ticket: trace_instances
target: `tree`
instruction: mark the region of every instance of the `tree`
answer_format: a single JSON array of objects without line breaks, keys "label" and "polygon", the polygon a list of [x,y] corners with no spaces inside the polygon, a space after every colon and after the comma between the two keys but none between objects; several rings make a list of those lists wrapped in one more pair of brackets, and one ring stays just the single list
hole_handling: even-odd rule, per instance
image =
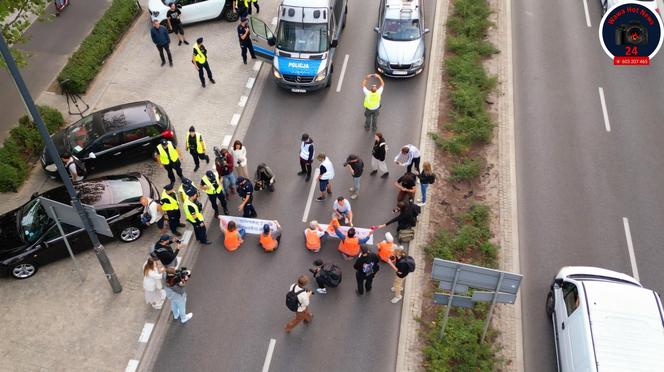
[{"label": "tree", "polygon": [[[44,12],[47,5],[50,0],[0,0],[0,25],[2,34],[7,42],[11,47],[11,51],[19,66],[24,66],[27,62],[28,57],[27,53],[16,48],[16,45],[27,41],[27,37],[24,33],[30,26],[35,17],[41,20],[44,19]],[[4,68],[4,61],[0,61]]]}]

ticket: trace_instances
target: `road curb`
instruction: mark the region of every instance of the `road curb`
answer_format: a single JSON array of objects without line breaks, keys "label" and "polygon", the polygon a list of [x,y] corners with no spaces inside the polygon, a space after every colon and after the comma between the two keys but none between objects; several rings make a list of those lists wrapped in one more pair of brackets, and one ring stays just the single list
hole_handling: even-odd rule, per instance
[{"label": "road curb", "polygon": [[[419,269],[408,276],[409,279],[404,281],[404,293],[397,353],[396,372],[420,371],[422,363],[422,354],[419,339],[419,322],[423,301],[423,294],[429,280],[424,269],[426,266],[424,248],[428,241],[430,210],[432,206],[424,207],[419,217],[414,239],[409,245],[409,254],[414,258]],[[443,60],[445,48],[445,39],[446,23],[449,7],[449,0],[444,0],[436,3],[431,46],[425,100],[419,146],[423,158],[434,160],[436,146],[429,133],[436,132],[438,119],[440,100],[440,92],[442,88],[443,72]]]}]

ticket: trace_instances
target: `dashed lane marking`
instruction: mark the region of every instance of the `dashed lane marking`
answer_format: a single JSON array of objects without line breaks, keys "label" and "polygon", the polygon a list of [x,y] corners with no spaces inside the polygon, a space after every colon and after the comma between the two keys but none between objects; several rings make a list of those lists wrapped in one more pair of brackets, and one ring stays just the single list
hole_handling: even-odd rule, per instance
[{"label": "dashed lane marking", "polygon": [[248,97],[246,96],[241,96],[240,99],[239,103],[238,101],[238,106],[243,107],[245,107],[246,103],[247,103]]},{"label": "dashed lane marking", "polygon": [[344,62],[343,63],[341,72],[340,76],[336,90],[336,92],[340,92],[342,87],[343,81],[347,67],[349,56],[347,53],[344,58]]},{"label": "dashed lane marking", "polygon": [[585,14],[585,18],[588,29],[589,28],[591,27],[591,22],[588,7],[587,0],[583,0],[583,5]]},{"label": "dashed lane marking", "polygon": [[317,183],[317,178],[319,174],[319,170],[320,169],[316,168],[312,177],[309,182],[311,182],[310,188],[305,208],[303,215],[302,222],[307,222],[308,216],[310,209],[314,193],[315,187]]},{"label": "dashed lane marking", "polygon": [[138,343],[147,343],[154,328],[154,323],[145,323],[142,331],[139,337]]},{"label": "dashed lane marking", "polygon": [[241,116],[239,113],[235,113],[232,118],[230,124],[232,126],[237,126],[240,120]]},{"label": "dashed lane marking", "polygon": [[255,82],[255,78],[251,77],[247,79],[246,87],[247,89],[251,89],[253,86]]},{"label": "dashed lane marking", "polygon": [[262,372],[268,372],[270,366],[273,353],[276,342],[276,340],[272,338],[271,338],[269,342],[268,350],[265,359],[264,364],[262,370]]},{"label": "dashed lane marking", "polygon": [[639,274],[636,262],[634,250],[631,233],[629,222],[627,218],[623,216],[623,222],[625,233],[630,261],[632,269],[633,276],[637,281],[641,281],[640,280]]},{"label": "dashed lane marking", "polygon": [[611,130],[606,102],[605,100],[604,91],[602,87],[598,88],[599,93],[601,106],[604,120],[605,128],[607,132],[610,132]]},{"label": "dashed lane marking", "polygon": [[125,372],[134,372],[137,370],[139,363],[139,361],[138,360],[130,359],[125,370]]},{"label": "dashed lane marking", "polygon": [[262,64],[262,61],[256,61],[253,66],[253,70],[255,71],[259,71]]},{"label": "dashed lane marking", "polygon": [[232,136],[230,135],[225,135],[222,142],[222,148],[224,148],[229,147]]}]

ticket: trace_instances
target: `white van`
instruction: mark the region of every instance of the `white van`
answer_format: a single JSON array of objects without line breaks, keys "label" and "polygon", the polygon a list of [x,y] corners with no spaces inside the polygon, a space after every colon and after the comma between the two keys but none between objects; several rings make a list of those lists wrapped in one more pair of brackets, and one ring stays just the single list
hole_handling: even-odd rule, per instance
[{"label": "white van", "polygon": [[552,320],[559,371],[596,372],[645,372],[664,371],[664,315],[660,298],[656,292],[645,288],[635,279],[625,274],[594,267],[570,266],[562,268],[555,277],[546,301],[546,310]]}]

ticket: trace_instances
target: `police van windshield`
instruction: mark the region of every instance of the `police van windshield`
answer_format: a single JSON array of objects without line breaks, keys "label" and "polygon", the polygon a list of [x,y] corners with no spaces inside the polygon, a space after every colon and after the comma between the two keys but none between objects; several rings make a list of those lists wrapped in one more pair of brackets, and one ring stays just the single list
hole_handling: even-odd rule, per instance
[{"label": "police van windshield", "polygon": [[327,23],[307,23],[293,22],[281,20],[278,31],[277,42],[277,48],[281,51],[303,53],[322,53],[328,49],[328,36]]}]

